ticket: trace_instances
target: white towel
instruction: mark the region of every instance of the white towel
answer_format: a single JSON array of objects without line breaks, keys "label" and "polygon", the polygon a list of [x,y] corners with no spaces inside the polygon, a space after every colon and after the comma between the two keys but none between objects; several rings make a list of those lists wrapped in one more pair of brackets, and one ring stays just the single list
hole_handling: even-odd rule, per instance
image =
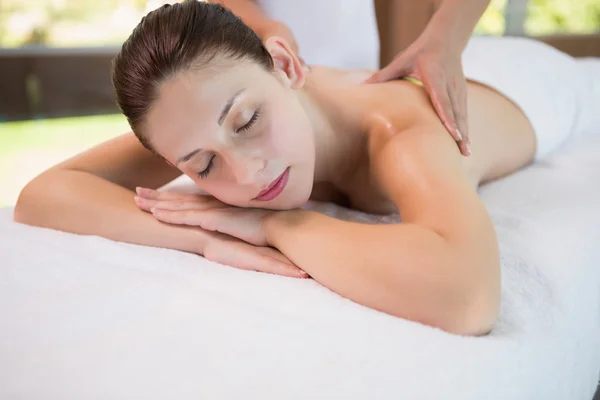
[{"label": "white towel", "polygon": [[[361,307],[310,280],[299,280],[232,269],[190,254],[29,227],[12,223],[10,208],[0,212],[0,398],[39,399],[175,398],[180,399],[551,399],[590,399],[594,393],[600,365],[600,134],[569,145],[562,153],[481,189],[481,195],[489,209],[498,232],[502,261],[502,300],[500,321],[492,334],[481,338],[460,337]],[[329,205],[319,208],[334,215],[371,220],[370,216]]]},{"label": "white towel", "polygon": [[526,37],[473,37],[469,42],[462,56],[464,72],[467,78],[491,87],[511,100],[523,111],[531,123],[536,135],[536,159],[542,159],[560,148],[569,138],[582,135],[600,126],[600,59],[577,59],[544,43]]}]

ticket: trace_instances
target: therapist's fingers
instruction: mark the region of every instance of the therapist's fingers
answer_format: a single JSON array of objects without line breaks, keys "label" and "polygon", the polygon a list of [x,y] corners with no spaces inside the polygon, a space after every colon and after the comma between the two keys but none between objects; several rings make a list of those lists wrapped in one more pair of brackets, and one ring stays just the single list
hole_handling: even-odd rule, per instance
[{"label": "therapist's fingers", "polygon": [[422,79],[424,87],[429,95],[435,110],[444,125],[455,141],[459,142],[463,140],[463,136],[456,125],[454,114],[447,84],[445,78],[441,72],[435,72],[428,70],[422,71]]},{"label": "therapist's fingers", "polygon": [[467,91],[466,82],[461,73],[461,76],[456,76],[452,78],[452,82],[449,82],[448,91],[451,102],[457,128],[462,135],[463,140],[458,143],[461,150],[461,153],[467,156],[471,154],[469,146],[470,142],[468,127],[467,104]]},{"label": "therapist's fingers", "polygon": [[410,65],[405,58],[401,54],[391,62],[386,66],[386,67],[375,73],[365,80],[364,83],[370,84],[375,83],[380,83],[400,78],[409,75],[411,71]]}]

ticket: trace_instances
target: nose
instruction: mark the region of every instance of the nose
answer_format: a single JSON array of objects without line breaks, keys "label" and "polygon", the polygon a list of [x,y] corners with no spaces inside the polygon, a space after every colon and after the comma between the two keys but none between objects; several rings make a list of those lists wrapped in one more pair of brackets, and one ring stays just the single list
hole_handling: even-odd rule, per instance
[{"label": "nose", "polygon": [[253,157],[239,157],[232,161],[231,167],[237,183],[243,185],[251,184],[256,182],[261,172],[265,169],[267,162],[261,158]]}]

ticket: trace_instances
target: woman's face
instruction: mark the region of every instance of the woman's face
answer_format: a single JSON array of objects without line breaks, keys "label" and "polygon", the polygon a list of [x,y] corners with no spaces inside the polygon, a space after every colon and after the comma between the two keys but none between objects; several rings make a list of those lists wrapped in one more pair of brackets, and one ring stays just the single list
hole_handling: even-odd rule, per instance
[{"label": "woman's face", "polygon": [[236,206],[275,209],[288,209],[300,207],[307,201],[312,190],[315,161],[314,137],[309,119],[286,73],[281,70],[270,72],[250,61],[222,62],[211,67],[179,73],[162,84],[147,116],[145,130],[152,145],[158,153],[192,179],[204,190],[223,202]]}]

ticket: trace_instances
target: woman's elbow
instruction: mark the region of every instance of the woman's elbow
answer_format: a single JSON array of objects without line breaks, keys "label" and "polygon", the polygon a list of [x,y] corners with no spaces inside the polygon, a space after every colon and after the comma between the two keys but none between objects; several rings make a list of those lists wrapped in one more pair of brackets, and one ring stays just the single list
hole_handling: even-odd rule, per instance
[{"label": "woman's elbow", "polygon": [[39,210],[39,204],[36,204],[36,199],[39,199],[38,192],[38,178],[36,178],[30,182],[21,190],[14,208],[13,218],[15,222],[31,225],[35,225],[38,218]]},{"label": "woman's elbow", "polygon": [[44,226],[49,213],[48,206],[52,202],[54,191],[52,188],[56,187],[57,183],[54,179],[52,174],[47,171],[38,176],[29,182],[21,191],[19,195],[14,208],[13,217],[14,221],[19,223],[36,226]]},{"label": "woman's elbow", "polygon": [[[454,275],[453,285],[450,289],[449,295],[456,301],[448,303],[454,305],[454,319],[451,323],[451,330],[456,334],[468,336],[483,336],[489,334],[495,326],[499,316],[501,293],[501,269],[497,245],[492,245],[491,250],[484,252],[483,246],[479,256],[470,258],[460,257],[456,260],[464,260],[454,265],[455,271],[461,271]],[[470,260],[465,263],[465,259]]]},{"label": "woman's elbow", "polygon": [[[427,311],[428,318],[424,318],[423,322],[450,333],[465,336],[481,336],[489,334],[493,329],[498,319],[500,306],[500,287],[499,264],[494,271],[485,271],[479,270],[481,274],[471,271],[464,270],[465,274],[457,273],[456,268],[451,279],[446,280],[432,292],[437,294],[437,301],[430,305],[436,309]],[[460,275],[464,275],[467,279],[459,279]]]},{"label": "woman's elbow", "polygon": [[475,310],[469,311],[465,311],[463,319],[463,323],[459,325],[456,333],[461,335],[470,336],[483,336],[491,333],[496,324],[499,314],[499,301],[497,302],[490,300],[482,300],[482,304],[475,305]]},{"label": "woman's elbow", "polygon": [[499,284],[480,286],[475,289],[464,291],[461,296],[462,304],[454,309],[454,319],[448,322],[448,331],[459,335],[470,336],[483,336],[489,334],[495,326],[499,316],[500,302],[500,291]]}]

